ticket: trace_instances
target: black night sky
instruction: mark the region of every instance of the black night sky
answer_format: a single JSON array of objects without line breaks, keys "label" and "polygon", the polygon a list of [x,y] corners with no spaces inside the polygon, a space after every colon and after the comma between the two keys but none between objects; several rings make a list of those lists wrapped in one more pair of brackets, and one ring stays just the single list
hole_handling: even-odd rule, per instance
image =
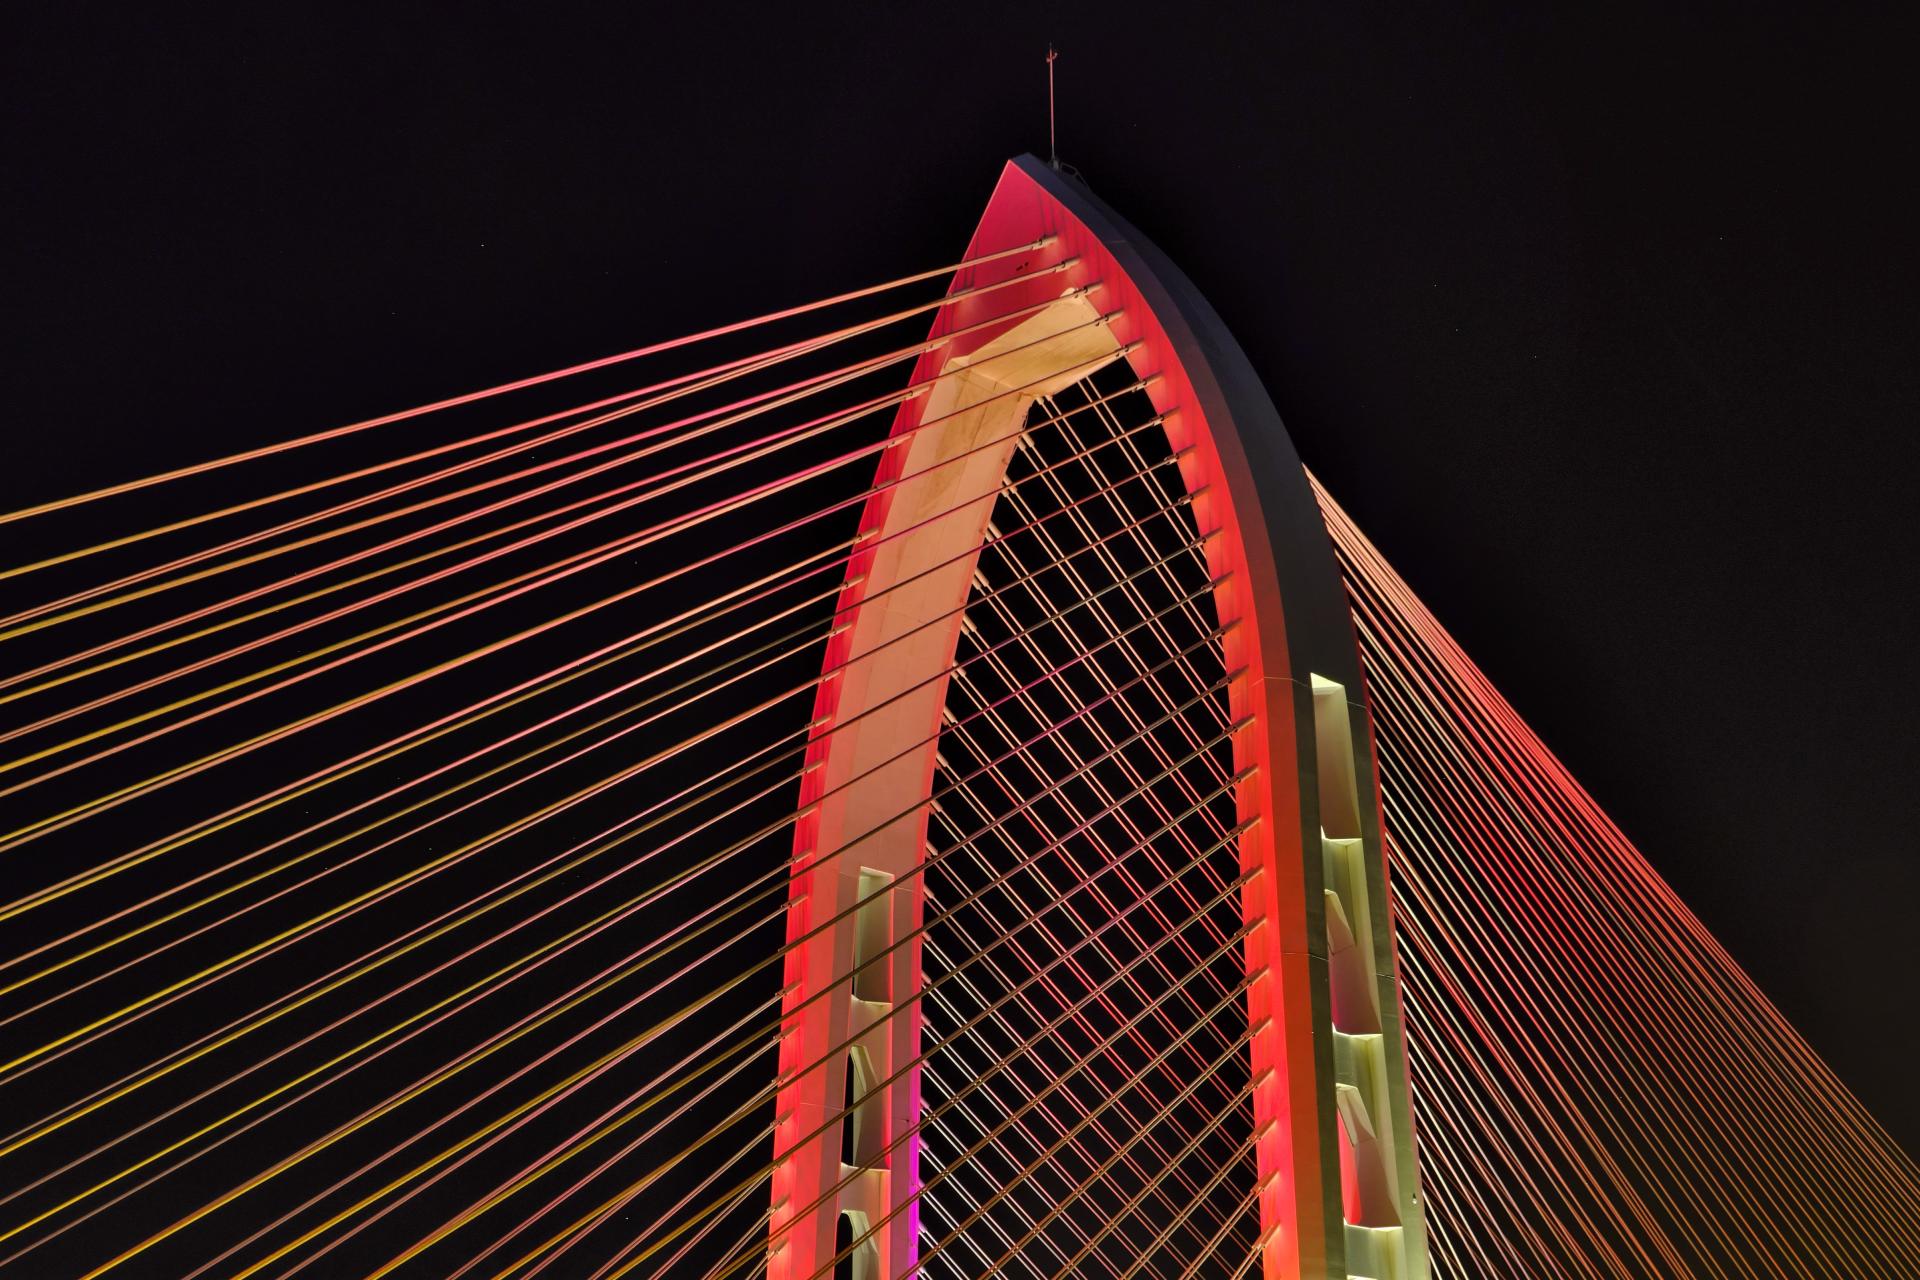
[{"label": "black night sky", "polygon": [[1044,48],[1059,44],[1061,155],[1186,268],[1248,347],[1306,459],[1535,727],[1908,1150],[1920,1150],[1920,1104],[1910,1086],[1920,1015],[1912,915],[1920,884],[1920,696],[1912,433],[1920,422],[1920,278],[1910,101],[1916,19],[1908,9],[1868,18],[1831,6],[973,5],[842,4],[808,6],[394,7],[357,21],[315,7],[46,5],[14,10],[0,44],[4,126],[5,441],[0,503],[8,508],[359,418],[952,260],[1008,155],[1046,147]]}]

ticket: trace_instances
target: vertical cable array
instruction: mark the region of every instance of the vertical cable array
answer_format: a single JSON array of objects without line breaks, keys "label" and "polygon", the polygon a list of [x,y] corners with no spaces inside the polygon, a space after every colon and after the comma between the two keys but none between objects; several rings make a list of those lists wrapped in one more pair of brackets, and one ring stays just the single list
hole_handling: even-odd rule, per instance
[{"label": "vertical cable array", "polygon": [[[1051,850],[998,892],[929,931],[928,978],[984,955],[976,973],[933,1000],[926,1016],[936,1045],[926,1071],[926,1104],[935,1107],[969,1084],[978,1094],[928,1139],[927,1158],[945,1177],[927,1196],[922,1257],[927,1275],[1176,1275],[1234,1250],[1250,1255],[1257,1235],[1245,1004],[1240,992],[1238,869],[1224,672],[1209,579],[1163,433],[1133,435],[1117,450],[1087,452],[1087,445],[1152,412],[1142,393],[1100,403],[1115,369],[1053,401],[1057,420],[1033,430],[1014,462],[995,522],[1031,532],[995,541],[980,565],[978,587],[1025,580],[1019,592],[988,592],[969,610],[962,652],[999,650],[996,660],[968,665],[950,688],[940,779],[962,779],[1014,743],[1032,744],[940,803],[931,834],[940,863],[927,888],[935,904],[964,900],[978,883],[1037,847]],[[1000,1017],[960,1032],[979,1007],[1070,942],[1110,918],[1126,921],[1103,944]],[[1031,1032],[1116,972],[1129,976],[1051,1035],[1029,1042]],[[999,1121],[1063,1078],[1068,1082],[978,1155],[968,1153]],[[1119,582],[1095,607],[1039,629],[1028,621]],[[961,843],[969,826],[1008,815],[989,840]],[[1137,1066],[1171,1043],[1180,1047],[1145,1074]],[[1101,638],[1130,632],[1129,640],[1094,651]],[[1116,485],[1106,469],[1118,464],[1133,474]],[[1101,501],[1074,505],[1087,492],[1105,492]]]},{"label": "vertical cable array", "polygon": [[1920,1174],[1508,704],[1322,488],[1315,486],[1347,581],[1366,666],[1392,861],[1417,1120],[1434,1259],[1451,1276],[1911,1276],[1920,1257]]}]

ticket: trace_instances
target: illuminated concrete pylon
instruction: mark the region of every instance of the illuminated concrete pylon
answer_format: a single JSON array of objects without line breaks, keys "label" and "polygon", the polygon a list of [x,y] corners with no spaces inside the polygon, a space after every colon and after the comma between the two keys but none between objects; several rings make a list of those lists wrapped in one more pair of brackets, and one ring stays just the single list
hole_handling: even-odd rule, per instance
[{"label": "illuminated concrete pylon", "polygon": [[869,548],[851,565],[819,695],[791,888],[778,1102],[769,1275],[790,1280],[825,1274],[843,1214],[865,1241],[851,1259],[862,1280],[911,1276],[917,1251],[920,1016],[922,877],[913,873],[926,846],[927,806],[898,814],[931,792],[946,684],[989,515],[1030,405],[1119,358],[1129,361],[1165,422],[1214,578],[1234,720],[1248,723],[1234,738],[1243,870],[1259,869],[1243,891],[1255,1112],[1264,1276],[1425,1280],[1427,1267],[1371,734],[1354,636],[1331,547],[1300,463],[1266,393],[1218,316],[1174,265],[1095,197],[1030,156],[1007,165],[967,256],[1034,242],[1035,251],[958,272],[954,292],[1069,263],[1068,269],[962,301],[942,312],[934,337],[1020,311],[922,356],[913,377],[929,391],[901,406],[860,531]]}]

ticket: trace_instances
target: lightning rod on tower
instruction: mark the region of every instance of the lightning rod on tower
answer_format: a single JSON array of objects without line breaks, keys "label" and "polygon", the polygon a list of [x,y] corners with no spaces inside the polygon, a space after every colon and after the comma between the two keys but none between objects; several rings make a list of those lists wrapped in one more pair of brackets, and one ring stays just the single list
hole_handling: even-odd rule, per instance
[{"label": "lightning rod on tower", "polygon": [[1048,69],[1049,93],[1049,134],[1050,166],[1057,171],[1061,168],[1057,152],[1057,137],[1055,107],[1055,79],[1054,66],[1058,56],[1057,52],[1050,43],[1046,58]]}]

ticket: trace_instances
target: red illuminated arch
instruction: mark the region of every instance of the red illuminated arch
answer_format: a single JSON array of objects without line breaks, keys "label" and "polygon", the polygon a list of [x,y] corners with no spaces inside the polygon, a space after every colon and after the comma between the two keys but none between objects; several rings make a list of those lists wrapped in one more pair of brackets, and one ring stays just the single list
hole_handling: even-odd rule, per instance
[{"label": "red illuminated arch", "polygon": [[[896,816],[931,789],[945,685],[988,516],[1030,402],[1123,357],[1143,380],[1166,425],[1215,581],[1234,719],[1249,722],[1234,738],[1240,818],[1255,821],[1241,840],[1244,918],[1255,927],[1246,945],[1265,1276],[1426,1276],[1372,743],[1356,647],[1334,559],[1303,471],[1270,400],[1219,317],[1171,262],[1083,187],[1027,156],[1008,164],[974,236],[968,258],[1031,243],[1034,252],[983,263],[955,275],[953,293],[1029,275],[1032,280],[962,300],[940,313],[934,337],[1012,314],[921,357],[913,376],[929,390],[901,407],[860,530],[870,547],[852,565],[818,700],[791,887],[772,1228],[770,1275],[807,1280],[834,1259],[834,1227],[843,1211],[874,1230],[863,1254],[886,1280],[911,1274],[916,1248],[918,1137],[908,1136],[919,1113],[920,1010],[900,1005],[920,984],[921,878],[910,873],[926,845],[926,807]],[[894,1147],[885,1160],[842,1166],[841,1110],[847,1070],[889,1083],[859,1107],[860,1150]],[[857,856],[821,862],[858,836]],[[838,976],[883,951],[851,984]]]}]

